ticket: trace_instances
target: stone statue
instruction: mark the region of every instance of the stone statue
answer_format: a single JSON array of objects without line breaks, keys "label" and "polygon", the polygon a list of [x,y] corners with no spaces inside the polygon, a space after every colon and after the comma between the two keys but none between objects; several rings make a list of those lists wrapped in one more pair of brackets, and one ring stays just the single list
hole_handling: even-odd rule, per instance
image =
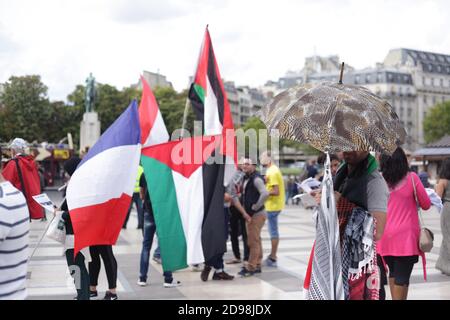
[{"label": "stone statue", "polygon": [[85,113],[89,113],[94,111],[94,106],[96,93],[95,90],[95,79],[92,75],[92,73],[90,73],[90,75],[86,80],[85,101]]}]

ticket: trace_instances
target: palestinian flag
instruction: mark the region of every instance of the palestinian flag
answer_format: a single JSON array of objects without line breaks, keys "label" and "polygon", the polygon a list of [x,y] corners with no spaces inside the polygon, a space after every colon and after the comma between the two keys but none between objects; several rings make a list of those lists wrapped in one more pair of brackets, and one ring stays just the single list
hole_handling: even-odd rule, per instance
[{"label": "palestinian flag", "polygon": [[145,147],[169,141],[169,136],[156,100],[145,78],[141,76],[141,80],[143,88],[139,110],[139,120],[141,131],[141,143],[142,147]]},{"label": "palestinian flag", "polygon": [[167,271],[173,271],[184,268],[191,264],[201,263],[210,259],[215,255],[224,253],[226,249],[226,228],[223,204],[224,198],[224,165],[212,161],[215,156],[224,157],[220,152],[221,135],[210,137],[201,136],[160,144],[142,149],[141,162],[143,166],[155,219],[162,256],[163,269]]},{"label": "palestinian flag", "polygon": [[206,28],[203,43],[201,49],[194,81],[191,85],[189,93],[189,98],[196,114],[196,120],[203,122],[203,133],[205,136],[214,135],[223,135],[223,142],[221,146],[221,151],[226,157],[226,163],[232,166],[226,166],[226,176],[225,181],[229,181],[236,167],[237,161],[237,149],[235,139],[234,127],[229,103],[216,60],[208,28]]}]

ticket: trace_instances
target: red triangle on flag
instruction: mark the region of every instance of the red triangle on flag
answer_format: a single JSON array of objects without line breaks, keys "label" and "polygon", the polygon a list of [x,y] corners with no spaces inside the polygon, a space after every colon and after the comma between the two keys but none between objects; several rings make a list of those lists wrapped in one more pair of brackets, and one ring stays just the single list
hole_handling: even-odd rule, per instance
[{"label": "red triangle on flag", "polygon": [[160,162],[165,164],[173,170],[188,178],[212,156],[213,152],[221,146],[222,137],[220,134],[215,136],[200,136],[188,138],[176,141],[172,141],[165,143],[148,147],[142,149],[142,155],[148,157],[152,158]]}]

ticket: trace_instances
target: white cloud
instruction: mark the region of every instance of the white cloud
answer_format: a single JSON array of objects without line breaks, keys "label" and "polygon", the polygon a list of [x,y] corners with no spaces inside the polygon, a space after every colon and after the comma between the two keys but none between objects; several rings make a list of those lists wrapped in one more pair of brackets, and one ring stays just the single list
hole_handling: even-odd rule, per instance
[{"label": "white cloud", "polygon": [[338,54],[347,63],[358,68],[366,67],[382,61],[391,48],[405,47],[450,54],[450,2],[443,0],[401,0],[291,1],[287,0],[269,1],[197,1],[100,0],[94,1],[85,0],[71,1],[66,0],[14,1],[0,0],[0,56],[0,82],[6,81],[11,75],[40,74],[48,86],[50,99],[63,99],[92,72],[99,82],[108,83],[120,88],[136,82],[142,70],[159,71],[167,76],[179,91],[187,85],[188,77],[193,75],[206,23],[208,23],[222,77],[237,83],[257,86],[281,76],[289,69],[300,69],[306,57],[316,52],[320,55]]}]

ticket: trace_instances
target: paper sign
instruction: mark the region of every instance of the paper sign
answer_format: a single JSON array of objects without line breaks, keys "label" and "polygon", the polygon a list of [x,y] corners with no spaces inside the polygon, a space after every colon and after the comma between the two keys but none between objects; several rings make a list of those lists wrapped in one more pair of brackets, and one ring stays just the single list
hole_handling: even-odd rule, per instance
[{"label": "paper sign", "polygon": [[309,178],[299,183],[301,184],[297,183],[298,187],[299,187],[304,190],[305,193],[309,194],[312,190],[317,189],[320,185],[321,183],[317,180],[313,178]]},{"label": "paper sign", "polygon": [[44,208],[49,211],[52,212],[54,211],[54,204],[50,199],[46,193],[45,193],[33,196],[34,197],[32,198]]}]

